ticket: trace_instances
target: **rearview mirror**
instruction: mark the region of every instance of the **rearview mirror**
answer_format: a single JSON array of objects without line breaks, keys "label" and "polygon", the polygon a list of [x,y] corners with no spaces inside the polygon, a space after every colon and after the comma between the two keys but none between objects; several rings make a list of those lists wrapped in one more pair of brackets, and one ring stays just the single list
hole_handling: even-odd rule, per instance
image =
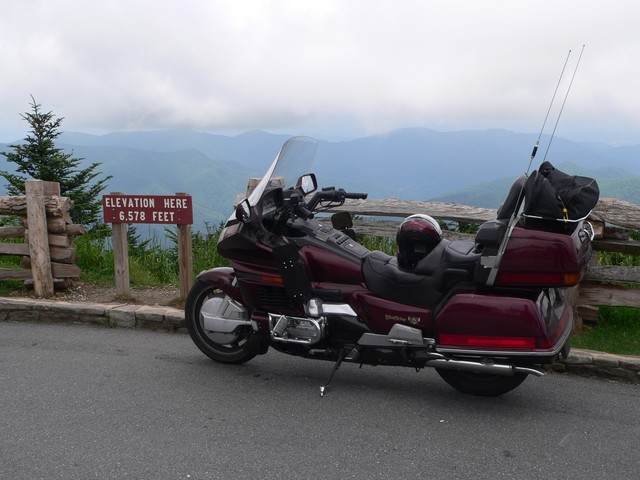
[{"label": "rearview mirror", "polygon": [[251,207],[248,200],[246,198],[236,206],[235,213],[236,219],[241,223],[246,223],[250,221],[251,215]]},{"label": "rearview mirror", "polygon": [[300,177],[298,180],[296,187],[300,189],[304,195],[314,192],[317,188],[317,181],[314,173],[309,173],[311,174],[306,174]]}]

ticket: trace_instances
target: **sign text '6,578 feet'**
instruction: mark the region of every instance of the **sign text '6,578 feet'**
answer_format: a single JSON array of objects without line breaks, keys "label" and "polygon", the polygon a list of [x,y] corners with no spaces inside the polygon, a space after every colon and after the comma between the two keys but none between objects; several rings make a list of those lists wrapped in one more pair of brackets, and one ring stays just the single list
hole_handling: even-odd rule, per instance
[{"label": "sign text '6,578 feet'", "polygon": [[189,225],[193,223],[192,202],[192,197],[188,195],[165,196],[155,195],[134,195],[111,194],[103,196],[104,223],[128,223]]}]

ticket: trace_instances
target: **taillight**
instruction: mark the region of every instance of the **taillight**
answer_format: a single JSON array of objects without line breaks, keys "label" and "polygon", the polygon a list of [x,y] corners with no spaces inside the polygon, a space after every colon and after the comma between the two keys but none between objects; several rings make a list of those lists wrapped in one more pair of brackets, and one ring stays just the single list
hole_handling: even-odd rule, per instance
[{"label": "taillight", "polygon": [[439,344],[443,346],[449,346],[469,348],[484,348],[507,349],[533,349],[537,346],[535,337],[516,337],[494,336],[466,335],[462,334],[439,334]]},{"label": "taillight", "polygon": [[498,274],[497,284],[502,285],[527,285],[564,286],[572,286],[578,284],[583,276],[579,273],[542,273],[520,272],[505,272]]}]

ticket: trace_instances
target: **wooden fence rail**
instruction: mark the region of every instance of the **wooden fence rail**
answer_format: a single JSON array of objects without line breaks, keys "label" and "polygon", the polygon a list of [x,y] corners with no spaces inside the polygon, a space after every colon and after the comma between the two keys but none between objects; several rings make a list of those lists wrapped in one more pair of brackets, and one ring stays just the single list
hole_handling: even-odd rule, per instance
[{"label": "wooden fence rail", "polygon": [[75,251],[73,247],[73,237],[84,233],[83,227],[72,222],[69,213],[74,204],[69,198],[60,196],[60,188],[58,183],[33,180],[25,182],[25,196],[0,196],[0,215],[19,216],[21,225],[0,227],[0,239],[23,239],[24,243],[0,241],[0,254],[20,256],[22,269],[0,269],[0,280],[33,280],[34,292],[37,297],[50,298],[54,292],[54,279],[78,278],[81,272],[75,263]]}]

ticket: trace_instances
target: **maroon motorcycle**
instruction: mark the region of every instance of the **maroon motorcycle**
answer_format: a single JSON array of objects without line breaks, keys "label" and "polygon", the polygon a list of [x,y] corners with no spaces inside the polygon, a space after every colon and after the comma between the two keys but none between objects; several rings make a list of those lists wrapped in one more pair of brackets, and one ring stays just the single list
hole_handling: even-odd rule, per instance
[{"label": "maroon motorcycle", "polygon": [[563,290],[580,282],[591,254],[592,229],[584,219],[597,200],[597,186],[591,178],[567,176],[546,162],[537,172],[517,178],[495,220],[481,224],[473,242],[444,240],[439,226],[429,215],[411,215],[398,227],[396,256],[369,250],[355,240],[349,219],[342,214],[320,219],[316,215],[349,199],[364,199],[368,195],[331,187],[319,189],[311,167],[317,143],[308,137],[298,137],[288,140],[253,192],[240,203],[222,230],[217,249],[232,265],[201,272],[186,302],[185,317],[189,332],[198,349],[215,361],[235,364],[247,361],[271,347],[286,354],[333,361],[333,369],[320,392],[321,396],[342,362],[422,368],[433,367],[448,384],[465,393],[488,396],[501,395],[517,387],[528,375],[543,376],[543,366],[568,353],[573,309],[567,302]]}]

